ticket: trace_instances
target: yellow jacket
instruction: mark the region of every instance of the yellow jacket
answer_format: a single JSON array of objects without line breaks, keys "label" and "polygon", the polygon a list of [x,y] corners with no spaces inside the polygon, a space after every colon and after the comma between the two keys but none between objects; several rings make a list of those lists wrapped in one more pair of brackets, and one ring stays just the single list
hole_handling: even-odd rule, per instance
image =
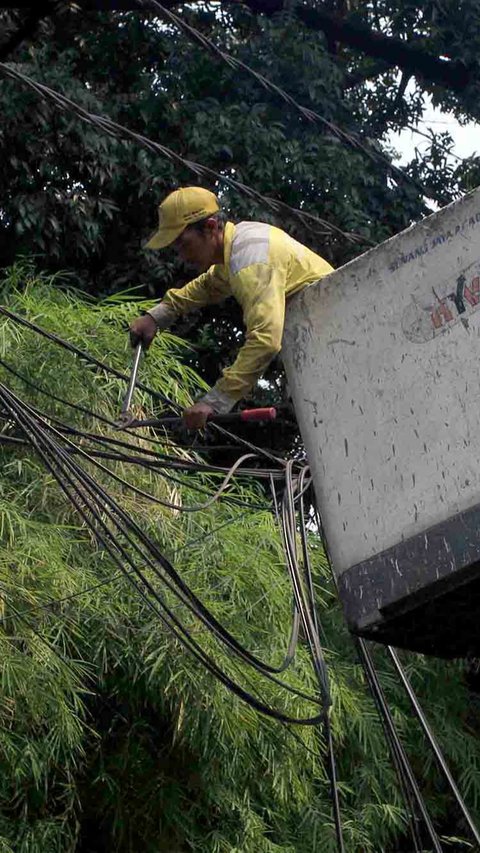
[{"label": "yellow jacket", "polygon": [[159,328],[167,328],[178,316],[198,309],[208,304],[217,303],[233,295],[242,308],[246,330],[246,340],[233,364],[223,370],[223,375],[202,400],[208,403],[218,412],[228,412],[251,388],[274,356],[280,351],[283,333],[286,299],[306,286],[330,273],[333,269],[329,263],[278,228],[264,223],[247,221],[236,224],[226,222],[224,238],[224,264],[213,266],[181,288],[168,290],[162,302],[148,312],[153,316]]}]

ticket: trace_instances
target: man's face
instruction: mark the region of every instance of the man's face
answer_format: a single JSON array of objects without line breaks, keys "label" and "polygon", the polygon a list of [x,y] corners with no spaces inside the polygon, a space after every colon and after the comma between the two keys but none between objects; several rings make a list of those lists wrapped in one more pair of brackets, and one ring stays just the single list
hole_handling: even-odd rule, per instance
[{"label": "man's face", "polygon": [[175,251],[182,261],[187,264],[192,266],[200,272],[205,272],[213,264],[217,262],[218,248],[218,238],[216,227],[209,227],[208,221],[201,230],[192,226],[187,227],[172,244]]}]

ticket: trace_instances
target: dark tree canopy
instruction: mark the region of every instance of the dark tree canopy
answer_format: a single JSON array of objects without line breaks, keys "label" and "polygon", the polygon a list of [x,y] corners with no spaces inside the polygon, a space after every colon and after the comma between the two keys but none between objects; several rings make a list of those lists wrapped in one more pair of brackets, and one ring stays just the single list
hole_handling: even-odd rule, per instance
[{"label": "dark tree canopy", "polygon": [[[388,29],[388,19],[382,16],[392,14],[392,4],[361,4],[334,1],[313,8],[305,4],[296,4],[292,12],[306,26],[324,33],[330,40],[354,48],[369,57],[382,60],[388,65],[397,66],[403,71],[417,75],[431,83],[437,83],[465,95],[465,89],[479,85],[478,62],[474,51],[465,50],[465,40],[462,38],[462,50],[452,60],[452,52],[451,37],[453,29],[457,30],[459,23],[475,16],[476,8],[469,0],[454,6],[432,2],[402,5],[406,13],[402,23],[407,26],[406,39],[399,38],[394,28]],[[87,10],[137,11],[154,6],[147,0],[141,4],[136,0],[80,0],[79,7]],[[29,10],[27,22],[47,14],[61,4],[61,0],[44,0],[36,5],[36,10],[31,10],[30,0],[2,0],[0,8],[25,8]],[[284,10],[283,0],[244,0],[244,4],[255,13],[271,16]],[[400,4],[393,3],[396,22],[402,18],[398,14]],[[178,4],[165,0],[164,6],[170,8]],[[468,27],[464,33],[471,41],[472,31]],[[435,51],[440,45],[444,50],[439,54]],[[433,36],[437,37],[433,43],[426,40]],[[232,4],[232,0],[224,0],[224,5]]]}]

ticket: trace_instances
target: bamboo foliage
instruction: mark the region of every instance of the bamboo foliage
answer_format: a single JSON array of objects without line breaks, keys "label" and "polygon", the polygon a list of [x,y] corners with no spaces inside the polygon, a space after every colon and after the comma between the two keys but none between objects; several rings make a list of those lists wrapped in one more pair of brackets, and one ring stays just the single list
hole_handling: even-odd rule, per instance
[{"label": "bamboo foliage", "polygon": [[[263,718],[226,690],[191,659],[98,545],[31,447],[1,444],[0,492],[0,851],[39,853],[106,850],[217,853],[332,853],[336,848],[321,734],[313,727],[290,728]],[[162,549],[188,583],[229,630],[261,658],[279,663],[286,648],[291,615],[291,594],[276,523],[263,491],[252,481],[240,476],[227,494],[243,504],[221,501],[198,513],[184,514],[135,494],[89,463],[84,464]],[[347,850],[365,853],[395,850],[406,831],[406,814],[379,722],[342,620],[319,541],[312,535],[312,552],[320,614],[327,638],[333,702],[332,718]],[[4,304],[122,371],[128,371],[130,357],[125,324],[147,303],[135,301],[131,294],[96,302],[70,292],[64,280],[36,274],[30,266],[20,264],[6,272],[1,283]],[[36,385],[112,420],[117,416],[125,384],[3,317],[0,321],[0,358]],[[478,812],[480,791],[477,707],[464,686],[461,666],[410,655],[407,668],[471,807]],[[379,649],[377,657],[383,683],[429,805],[441,829],[462,834],[400,688]],[[183,343],[167,333],[157,338],[141,369],[143,381],[183,406],[198,392],[202,382],[182,363]],[[307,716],[312,705],[266,681],[233,660],[169,592],[165,597],[205,649],[212,653],[230,675],[267,702],[291,714]],[[165,470],[155,473],[115,461],[105,466],[156,498],[185,507],[199,501],[199,488],[212,492],[219,482],[217,474],[189,473],[172,482]],[[1,381],[36,408],[83,429],[118,437],[110,426],[49,398],[0,366]],[[305,646],[301,646],[286,681],[307,693],[316,691]],[[195,452],[176,447],[165,438],[164,450],[179,458],[195,458]],[[150,414],[155,408],[147,394],[137,391],[136,404]],[[146,431],[133,440],[142,448],[153,447]],[[12,425],[3,421],[3,434],[12,434]],[[460,840],[453,849],[469,849]]]}]

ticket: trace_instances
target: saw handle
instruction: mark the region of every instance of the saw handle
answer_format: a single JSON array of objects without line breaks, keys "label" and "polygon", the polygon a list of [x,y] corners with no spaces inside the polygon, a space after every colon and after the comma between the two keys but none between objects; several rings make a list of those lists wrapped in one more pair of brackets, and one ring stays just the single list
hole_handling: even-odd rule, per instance
[{"label": "saw handle", "polygon": [[[247,409],[240,412],[223,414],[214,414],[209,417],[207,422],[220,425],[234,425],[243,422],[249,423],[271,421],[275,420],[277,413],[274,407],[265,408]],[[183,418],[176,416],[165,416],[167,417],[153,418],[142,421],[134,421],[129,424],[129,427],[155,427],[155,426],[167,428],[180,426],[183,422]]]},{"label": "saw handle", "polygon": [[276,410],[273,406],[264,408],[246,409],[237,413],[222,415],[213,415],[207,420],[220,424],[246,422],[252,423],[250,422],[272,421],[276,419]]}]

